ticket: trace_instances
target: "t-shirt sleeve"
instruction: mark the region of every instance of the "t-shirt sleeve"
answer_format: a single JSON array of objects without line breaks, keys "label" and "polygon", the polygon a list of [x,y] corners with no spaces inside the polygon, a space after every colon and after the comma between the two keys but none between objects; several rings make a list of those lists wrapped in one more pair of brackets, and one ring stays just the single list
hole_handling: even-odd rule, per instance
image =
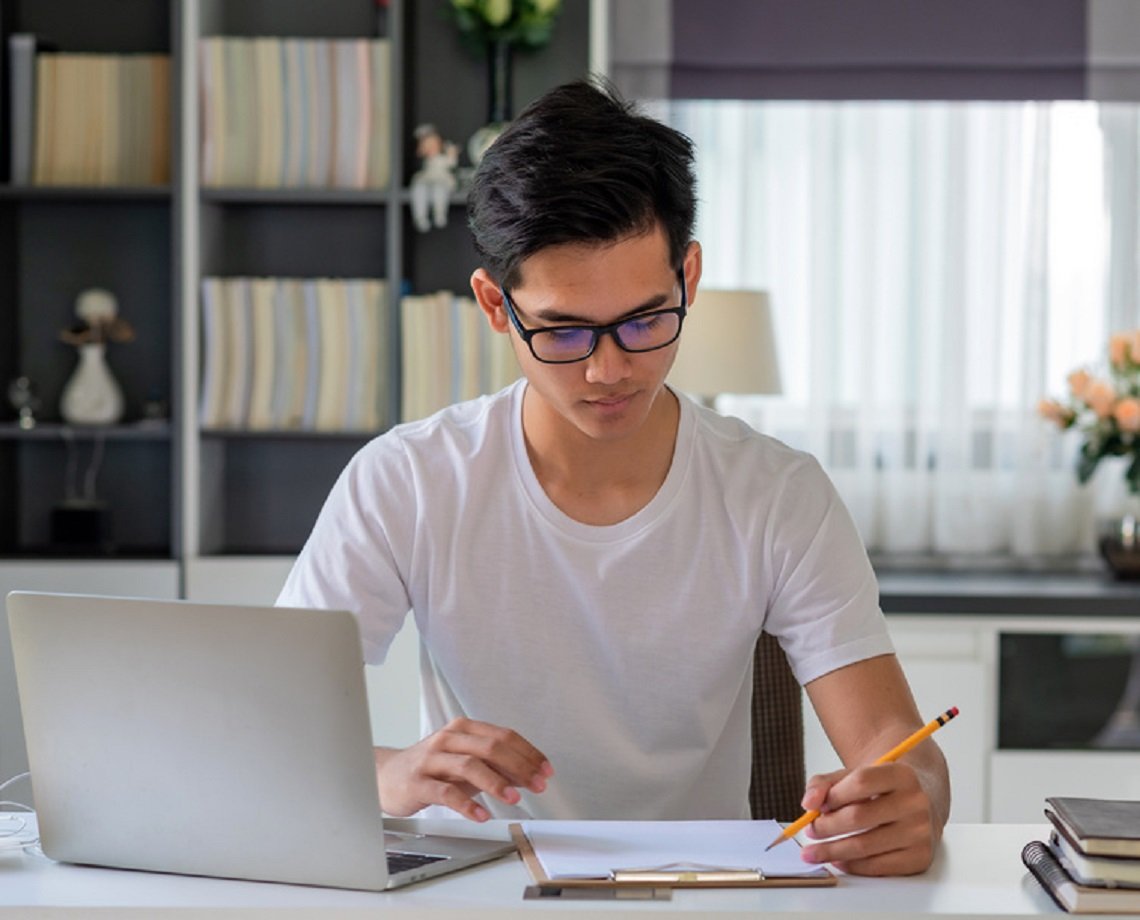
[{"label": "t-shirt sleeve", "polygon": [[406,523],[415,520],[414,497],[402,468],[404,454],[398,442],[381,437],[358,452],[338,478],[324,504],[316,522],[277,599],[278,606],[349,610],[356,615],[360,627],[365,661],[371,664],[382,663],[411,606],[403,574],[408,566],[400,547],[407,545]]},{"label": "t-shirt sleeve", "polygon": [[879,603],[878,583],[857,529],[833,484],[814,459],[806,456],[788,474],[774,502],[766,528],[765,549],[772,582],[764,629],[778,638],[801,685],[840,667],[894,651]]}]

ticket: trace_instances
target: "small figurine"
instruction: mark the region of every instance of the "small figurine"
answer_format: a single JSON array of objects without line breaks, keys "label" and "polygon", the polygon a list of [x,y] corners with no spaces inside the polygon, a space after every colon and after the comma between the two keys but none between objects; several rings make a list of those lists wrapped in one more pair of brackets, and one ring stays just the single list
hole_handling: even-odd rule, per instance
[{"label": "small figurine", "polygon": [[413,222],[420,233],[431,230],[433,220],[435,226],[441,228],[446,226],[451,194],[457,189],[457,182],[453,171],[458,164],[458,148],[453,142],[445,141],[434,125],[424,123],[416,128],[414,134],[417,144],[416,151],[422,166],[411,178],[411,202]]}]

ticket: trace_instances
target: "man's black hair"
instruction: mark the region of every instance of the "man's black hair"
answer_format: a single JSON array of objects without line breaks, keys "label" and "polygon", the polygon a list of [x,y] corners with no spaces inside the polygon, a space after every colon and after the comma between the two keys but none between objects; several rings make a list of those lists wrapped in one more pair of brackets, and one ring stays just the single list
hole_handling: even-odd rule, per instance
[{"label": "man's black hair", "polygon": [[659,223],[668,237],[671,264],[680,269],[695,224],[696,204],[693,143],[684,134],[642,114],[610,86],[581,80],[559,86],[529,105],[487,151],[476,172],[468,201],[468,221],[482,264],[495,281],[507,288],[518,285],[521,262],[549,246],[569,243],[606,244],[649,231]]}]

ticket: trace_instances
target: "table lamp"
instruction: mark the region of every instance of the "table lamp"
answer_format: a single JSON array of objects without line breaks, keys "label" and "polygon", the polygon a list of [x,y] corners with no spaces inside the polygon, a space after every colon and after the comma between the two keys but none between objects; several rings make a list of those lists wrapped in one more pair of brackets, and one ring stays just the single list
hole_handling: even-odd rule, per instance
[{"label": "table lamp", "polygon": [[674,388],[699,397],[709,406],[719,394],[778,394],[781,390],[778,364],[768,294],[761,291],[731,290],[708,290],[701,288],[685,320],[675,361],[667,380]]}]

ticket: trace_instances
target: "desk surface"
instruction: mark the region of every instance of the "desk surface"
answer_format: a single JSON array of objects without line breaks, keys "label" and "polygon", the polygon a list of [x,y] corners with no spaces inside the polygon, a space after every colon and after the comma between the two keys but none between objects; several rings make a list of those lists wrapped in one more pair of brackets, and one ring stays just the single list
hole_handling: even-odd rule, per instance
[{"label": "desk surface", "polygon": [[[883,879],[841,877],[837,887],[820,889],[677,890],[671,901],[651,902],[588,901],[545,903],[521,898],[529,877],[522,863],[514,857],[393,892],[369,893],[110,870],[56,864],[39,855],[0,854],[0,917],[36,920],[87,917],[110,918],[264,920],[271,918],[346,920],[350,918],[496,918],[514,916],[551,918],[585,910],[598,917],[638,916],[708,916],[753,919],[760,910],[768,917],[835,919],[859,915],[903,920],[934,915],[945,918],[1026,917],[1061,913],[1023,868],[1019,852],[1028,839],[1043,839],[1044,825],[971,825],[950,825],[933,868],[921,877]],[[493,822],[479,831],[494,836],[507,834],[504,822]],[[431,822],[404,822],[400,826],[423,826]]]}]

